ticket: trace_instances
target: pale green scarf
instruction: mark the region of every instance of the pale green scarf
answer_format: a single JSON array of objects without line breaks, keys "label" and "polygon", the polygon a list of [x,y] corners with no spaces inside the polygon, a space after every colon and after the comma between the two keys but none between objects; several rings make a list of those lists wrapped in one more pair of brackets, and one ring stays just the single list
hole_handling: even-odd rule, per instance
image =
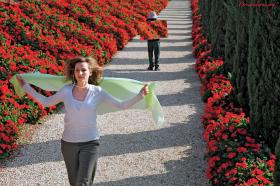
[{"label": "pale green scarf", "polygon": [[[124,78],[120,78],[104,77],[100,84],[101,87],[113,96],[121,100],[125,100],[129,98],[138,94],[141,89],[144,85],[144,83],[136,80]],[[58,76],[46,74],[42,74],[38,72],[34,73],[20,74],[24,81],[28,83],[36,86],[44,90],[49,91],[57,91],[61,89],[64,85],[73,83],[70,81],[66,81],[65,76]],[[152,112],[153,118],[156,124],[162,124],[164,121],[164,117],[162,108],[154,92],[155,87],[155,83],[148,84],[149,91],[149,95],[145,96],[143,100],[131,107],[132,108],[143,109],[147,109]],[[14,86],[15,91],[17,95],[21,97],[25,95],[25,93],[16,78],[15,74],[10,80],[10,81]],[[104,103],[103,103],[99,105],[96,113],[101,114],[120,110]]]}]

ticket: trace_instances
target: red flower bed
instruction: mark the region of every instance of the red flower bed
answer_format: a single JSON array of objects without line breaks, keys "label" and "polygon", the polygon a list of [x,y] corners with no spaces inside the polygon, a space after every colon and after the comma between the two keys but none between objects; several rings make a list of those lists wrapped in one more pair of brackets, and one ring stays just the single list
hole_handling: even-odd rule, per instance
[{"label": "red flower bed", "polygon": [[150,40],[164,38],[168,37],[168,33],[167,24],[166,20],[154,20],[156,21],[146,22],[139,22],[137,26],[137,29],[140,35],[143,40]]},{"label": "red flower bed", "polygon": [[198,6],[199,0],[192,0],[193,16],[193,44],[194,48],[193,53],[197,59],[195,68],[202,82],[201,94],[206,103],[204,113],[202,118],[202,122],[205,129],[203,136],[207,144],[208,167],[206,172],[206,176],[213,185],[242,185],[246,186],[257,185],[273,185],[273,174],[275,163],[275,157],[265,143],[254,138],[251,132],[251,127],[249,124],[249,119],[240,107],[236,106],[230,95],[234,88],[231,84],[228,78],[224,76],[222,72],[223,64],[223,59],[214,59],[210,56],[211,50],[211,46],[208,42],[207,38],[202,34],[201,19],[201,15],[199,15]]},{"label": "red flower bed", "polygon": [[[56,106],[45,108],[33,102],[26,97],[20,99],[16,96],[12,86],[8,81],[14,74],[28,72],[36,70],[45,73],[61,75],[63,72],[64,60],[78,55],[94,57],[102,65],[108,63],[116,52],[124,47],[128,41],[138,34],[137,27],[138,22],[144,22],[149,11],[156,11],[158,12],[167,6],[168,0],[141,0],[137,1],[123,0],[114,1],[108,0],[51,0],[47,1],[43,0],[25,0],[15,3],[10,3],[13,1],[4,1],[0,2],[0,108],[0,159],[8,157],[17,146],[16,141],[19,137],[19,131],[22,125],[26,123],[34,123],[43,116],[56,110]],[[46,95],[50,95],[53,93],[37,90]]]}]

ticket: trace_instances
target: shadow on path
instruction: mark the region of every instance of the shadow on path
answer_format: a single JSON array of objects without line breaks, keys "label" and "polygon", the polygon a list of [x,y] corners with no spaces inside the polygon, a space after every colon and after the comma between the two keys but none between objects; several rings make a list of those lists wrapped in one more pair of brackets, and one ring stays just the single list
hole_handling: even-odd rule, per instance
[{"label": "shadow on path", "polygon": [[[107,156],[112,156],[130,153],[137,153],[152,150],[180,146],[186,146],[191,144],[194,142],[186,140],[193,140],[189,137],[187,139],[185,136],[191,136],[191,126],[199,120],[199,116],[194,113],[186,123],[182,123],[170,124],[173,126],[166,128],[162,128],[158,130],[141,132],[126,134],[117,134],[105,135],[101,137],[100,157]],[[22,166],[48,162],[63,161],[60,151],[60,140],[51,140],[42,143],[38,143],[23,145],[22,148],[25,148],[25,152],[37,154],[39,158],[35,159],[29,159],[30,156],[24,154],[20,154],[17,158],[18,160],[11,165],[7,165],[6,167],[18,167]],[[56,154],[56,156],[48,156],[48,154],[42,153],[44,149],[49,149],[49,154]],[[29,160],[21,161],[19,160],[25,158]],[[28,151],[29,148],[33,150],[32,152]],[[171,133],[177,135],[167,135]]]}]

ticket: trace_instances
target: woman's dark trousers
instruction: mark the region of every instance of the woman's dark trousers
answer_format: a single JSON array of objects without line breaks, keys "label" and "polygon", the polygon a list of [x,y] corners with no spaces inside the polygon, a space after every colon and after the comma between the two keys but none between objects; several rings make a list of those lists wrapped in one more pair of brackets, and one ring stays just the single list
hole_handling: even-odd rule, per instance
[{"label": "woman's dark trousers", "polygon": [[71,186],[92,186],[96,170],[98,155],[99,141],[95,140],[87,142],[75,143],[66,142],[62,140],[61,141],[61,148],[65,163],[68,175],[68,178]]}]

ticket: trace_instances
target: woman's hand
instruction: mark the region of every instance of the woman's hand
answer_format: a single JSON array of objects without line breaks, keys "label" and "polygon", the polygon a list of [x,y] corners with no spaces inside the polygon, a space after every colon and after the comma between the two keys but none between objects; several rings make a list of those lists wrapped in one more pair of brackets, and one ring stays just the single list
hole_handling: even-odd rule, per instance
[{"label": "woman's hand", "polygon": [[16,77],[21,87],[23,87],[26,83],[25,82],[20,75],[16,75]]},{"label": "woman's hand", "polygon": [[149,92],[148,86],[146,83],[143,88],[140,90],[140,94],[143,96],[146,96]]}]

